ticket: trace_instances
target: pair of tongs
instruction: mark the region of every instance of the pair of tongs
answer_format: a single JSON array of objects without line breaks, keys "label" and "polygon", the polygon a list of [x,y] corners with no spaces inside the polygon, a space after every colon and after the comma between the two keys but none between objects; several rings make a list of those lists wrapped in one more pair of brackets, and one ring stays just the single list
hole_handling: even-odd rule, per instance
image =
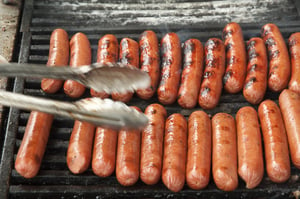
[{"label": "pair of tongs", "polygon": [[[7,106],[12,106],[27,110],[34,110],[63,116],[78,120],[91,122],[96,125],[116,129],[142,129],[148,122],[147,117],[143,114],[121,102],[117,102],[110,99],[90,98],[84,99],[74,102],[64,102],[30,96],[1,90],[0,93],[0,104]],[[44,65],[28,64],[5,63],[0,65],[0,76],[15,77],[32,77],[41,78],[64,79],[69,79],[74,80],[82,84],[99,92],[104,91],[107,93],[117,92],[122,93],[139,89],[147,88],[150,84],[150,79],[147,73],[133,67],[119,63],[109,64],[102,64],[96,63],[91,65],[76,67],[63,66],[57,67],[48,67]]]}]

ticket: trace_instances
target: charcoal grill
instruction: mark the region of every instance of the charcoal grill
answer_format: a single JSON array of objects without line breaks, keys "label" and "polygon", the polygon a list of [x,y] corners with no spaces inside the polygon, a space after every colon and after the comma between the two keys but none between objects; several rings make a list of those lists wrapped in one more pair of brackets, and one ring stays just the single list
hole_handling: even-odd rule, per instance
[{"label": "charcoal grill", "polygon": [[[159,39],[168,32],[177,32],[182,42],[189,38],[198,38],[203,44],[211,37],[221,37],[223,27],[229,22],[234,21],[239,23],[243,30],[245,41],[255,36],[260,36],[260,30],[263,25],[270,22],[277,24],[286,40],[292,32],[300,32],[300,1],[294,0],[236,1],[232,0],[224,1],[169,0],[162,3],[158,0],[132,0],[128,1],[116,0],[83,1],[75,0],[38,0],[25,0],[22,6],[22,13],[15,52],[15,62],[46,64],[48,56],[50,34],[56,28],[64,28],[71,37],[77,32],[84,32],[90,40],[93,54],[93,61],[96,62],[97,45],[98,39],[105,34],[115,34],[119,41],[124,37],[128,37],[138,40],[139,35],[145,30],[150,29],[156,32]],[[238,188],[232,192],[223,192],[215,186],[212,179],[207,188],[199,191],[191,190],[186,184],[181,192],[173,193],[166,188],[161,181],[157,185],[149,186],[140,181],[130,187],[123,187],[117,181],[115,175],[105,178],[101,178],[93,174],[91,168],[82,175],[74,175],[68,169],[66,163],[66,155],[68,143],[74,121],[63,118],[55,117],[51,131],[49,140],[39,174],[34,179],[25,179],[18,174],[14,168],[14,160],[22,139],[27,121],[29,116],[29,112],[11,108],[4,112],[1,142],[0,191],[0,198],[144,198],[286,198],[295,198],[300,194],[300,171],[292,166],[292,176],[286,183],[280,184],[272,183],[266,174],[258,187],[252,190],[245,189],[245,184],[240,180]],[[40,81],[30,78],[16,78],[11,80],[10,91],[36,96],[71,101],[61,90],[56,94],[49,95],[42,92],[40,88]],[[212,115],[218,112],[226,112],[234,115],[239,108],[250,104],[246,102],[241,94],[227,94],[223,92],[220,102],[217,108],[206,112]],[[192,109],[182,109],[175,103],[174,105],[165,106],[169,115],[178,112],[187,117],[199,107]],[[157,102],[157,95],[147,101],[134,97],[128,105],[135,105],[144,110],[147,105]],[[278,94],[267,91],[266,98],[277,100]],[[85,96],[90,95],[86,91]]]}]

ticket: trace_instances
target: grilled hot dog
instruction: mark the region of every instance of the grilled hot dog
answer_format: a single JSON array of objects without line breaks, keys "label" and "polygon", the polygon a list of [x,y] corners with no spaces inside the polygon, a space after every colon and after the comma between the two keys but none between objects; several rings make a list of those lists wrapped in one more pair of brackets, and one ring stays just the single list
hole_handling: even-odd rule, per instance
[{"label": "grilled hot dog", "polygon": [[226,113],[218,113],[212,117],[212,142],[213,146],[212,149],[212,168],[213,178],[215,183],[218,188],[224,191],[232,191],[238,187],[237,157],[236,130],[235,119],[230,115]]},{"label": "grilled hot dog", "polygon": [[18,151],[15,163],[15,168],[20,175],[26,178],[32,178],[36,176],[39,170],[47,144],[50,131],[53,120],[53,115],[36,111],[32,111],[30,114],[29,119],[26,126],[25,133],[23,137],[21,145]]},{"label": "grilled hot dog", "polygon": [[222,92],[222,79],[225,69],[225,48],[223,42],[219,39],[215,38],[211,38],[206,42],[205,47],[205,69],[199,95],[198,102],[201,107],[205,109],[211,109],[217,106]]},{"label": "grilled hot dog", "polygon": [[[70,62],[70,66],[73,67],[78,67],[83,65],[87,65],[91,64],[91,50],[90,43],[86,35],[82,33],[77,33],[71,38],[70,43],[70,56],[71,54]],[[85,91],[85,86],[73,80],[66,80],[64,84],[64,93],[73,98],[77,98],[81,96],[82,96]]]},{"label": "grilled hot dog", "polygon": [[[52,32],[50,40],[49,54],[48,59],[47,66],[64,66],[68,65],[69,59],[69,40],[68,35],[66,31],[62,29],[56,29]],[[41,82],[41,87],[44,92],[49,93],[54,93],[58,91],[62,86],[63,82],[63,80],[54,79],[50,79],[44,78]]]},{"label": "grilled hot dog", "polygon": [[262,37],[266,45],[268,50],[269,60],[269,70],[268,83],[268,87],[271,91],[278,92],[282,91],[285,87],[286,88],[289,82],[290,76],[290,62],[288,50],[284,40],[278,27],[274,24],[267,24],[262,27]]},{"label": "grilled hot dog", "polygon": [[224,43],[226,47],[226,57],[227,62],[226,71],[223,79],[224,83],[224,88],[227,92],[232,93],[236,93],[242,90],[244,84],[246,73],[246,51],[243,36],[242,30],[238,23],[234,22],[227,24],[223,30],[223,35]]},{"label": "grilled hot dog", "polygon": [[189,187],[193,189],[201,189],[205,188],[208,184],[210,179],[211,157],[211,122],[209,116],[205,112],[201,111],[194,111],[190,116],[188,120],[188,149],[187,156],[186,177],[186,181]]},{"label": "grilled hot dog", "polygon": [[289,45],[291,60],[291,78],[288,86],[289,88],[290,89],[300,94],[300,78],[299,80],[300,72],[300,32],[299,32],[292,34],[289,38]]},{"label": "grilled hot dog", "polygon": [[248,189],[251,189],[257,186],[261,181],[263,177],[264,173],[264,168],[262,148],[261,135],[257,113],[255,109],[249,106],[239,109],[236,115],[237,136],[238,156],[238,173],[240,177],[244,180]]},{"label": "grilled hot dog", "polygon": [[158,182],[161,176],[162,163],[163,143],[165,121],[167,113],[164,107],[159,104],[151,104],[146,108],[145,113],[149,120],[149,122],[142,132],[141,150],[140,175],[141,180],[145,183],[150,185],[154,184]]},{"label": "grilled hot dog", "polygon": [[141,70],[147,72],[151,80],[151,83],[149,88],[143,89],[139,89],[137,90],[137,94],[140,98],[145,99],[150,99],[154,94],[155,93],[158,86],[160,75],[160,57],[158,44],[158,40],[156,35],[153,31],[149,30],[147,30],[142,33],[139,40],[140,56],[140,60]]},{"label": "grilled hot dog", "polygon": [[181,45],[180,40],[177,34],[175,33],[168,33],[163,37],[161,41],[162,61],[162,67],[160,83],[157,92],[159,101],[163,104],[171,104],[175,102],[176,100],[179,84],[180,79],[182,55],[181,54]]},{"label": "grilled hot dog", "polygon": [[267,74],[268,70],[267,61],[267,55],[266,48],[262,39],[260,38],[254,37],[256,38],[252,38],[247,42],[248,56],[249,61],[247,67],[247,74],[243,90],[243,94],[246,100],[252,104],[256,104],[260,103],[263,99],[267,88]]},{"label": "grilled hot dog", "polygon": [[267,173],[271,181],[278,183],[287,181],[290,176],[290,162],[288,146],[286,131],[279,107],[277,105],[274,101],[269,100],[265,100],[259,105],[258,109],[258,113],[260,121],[263,136],[266,166]]},{"label": "grilled hot dog", "polygon": [[185,183],[186,158],[187,154],[186,155],[187,149],[187,123],[185,118],[180,114],[176,113],[169,116],[166,121],[165,127],[164,150],[163,160],[162,179],[163,182],[168,189],[174,192],[179,192],[183,187]]}]

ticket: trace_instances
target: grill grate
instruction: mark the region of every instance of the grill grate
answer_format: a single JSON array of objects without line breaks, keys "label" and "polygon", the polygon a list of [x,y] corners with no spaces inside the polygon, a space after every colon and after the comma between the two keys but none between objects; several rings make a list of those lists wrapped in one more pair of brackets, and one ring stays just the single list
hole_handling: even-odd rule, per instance
[{"label": "grill grate", "polygon": [[[222,30],[226,23],[233,21],[239,22],[243,30],[245,40],[255,36],[260,36],[260,28],[266,23],[271,22],[277,24],[286,40],[291,33],[300,31],[299,2],[290,0],[240,1],[229,0],[223,1],[170,0],[162,2],[157,0],[133,0],[129,1],[113,0],[91,1],[67,0],[63,1],[43,0],[38,1],[28,0],[24,2],[22,22],[20,29],[21,37],[19,63],[39,63],[43,64],[47,63],[50,34],[56,28],[64,28],[71,36],[77,32],[84,32],[90,40],[92,49],[93,61],[96,61],[98,39],[105,34],[114,34],[120,40],[124,37],[129,37],[136,40],[144,30],[150,29],[156,32],[159,39],[166,33],[172,31],[177,32],[180,37],[181,41],[194,37],[205,43],[209,37],[221,37]],[[55,117],[49,140],[39,174],[34,179],[25,179],[16,172],[13,166],[16,154],[21,142],[30,113],[11,108],[7,117],[8,123],[6,130],[0,170],[0,198],[81,198],[85,197],[102,198],[177,198],[181,197],[200,198],[271,198],[293,197],[300,185],[299,178],[299,171],[292,167],[292,176],[289,181],[283,184],[272,183],[266,176],[258,187],[253,190],[247,190],[244,183],[240,180],[239,186],[235,191],[226,193],[217,189],[212,180],[206,189],[199,191],[191,190],[186,185],[180,193],[171,193],[161,182],[152,186],[146,185],[140,181],[132,187],[123,187],[118,183],[114,174],[107,178],[100,178],[92,173],[91,168],[82,175],[73,175],[68,169],[66,163],[66,155],[68,142],[73,126],[73,121],[63,118]],[[16,78],[13,91],[36,96],[51,98],[59,100],[72,100],[64,95],[62,90],[53,95],[45,94],[40,90],[40,80]],[[251,104],[246,102],[241,94],[223,94],[218,107],[207,112],[212,115],[218,112],[226,112],[234,115],[240,107]],[[188,117],[190,113],[199,108],[189,109],[181,109],[178,104],[166,106],[169,115],[178,112]],[[138,105],[143,111],[149,103],[158,102],[156,97],[146,101],[134,97],[128,105]],[[278,94],[268,92],[265,98],[278,99]],[[89,95],[87,90],[85,96]]]}]

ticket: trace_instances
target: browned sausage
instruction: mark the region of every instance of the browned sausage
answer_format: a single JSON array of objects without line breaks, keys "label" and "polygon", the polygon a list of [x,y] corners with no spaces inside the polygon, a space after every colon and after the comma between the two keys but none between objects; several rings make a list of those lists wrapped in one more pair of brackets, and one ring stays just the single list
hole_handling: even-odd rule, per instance
[{"label": "browned sausage", "polygon": [[181,69],[181,63],[182,59],[181,50],[181,45],[180,40],[177,34],[175,33],[168,33],[163,37],[161,41],[162,61],[162,67],[160,83],[158,89],[158,97],[159,101],[163,104],[171,104],[175,102],[177,96],[179,85]]},{"label": "browned sausage", "polygon": [[224,74],[225,68],[225,48],[223,42],[219,39],[215,38],[211,38],[206,42],[205,47],[205,69],[199,93],[198,102],[201,107],[205,109],[211,109],[217,106],[221,95],[223,86],[222,82],[222,78]]},{"label": "browned sausage", "polygon": [[285,125],[288,140],[290,153],[292,162],[296,167],[300,169],[300,122],[299,124],[300,118],[300,95],[295,92],[291,90],[286,89],[281,92],[281,93],[279,97],[279,103],[282,115]]},{"label": "browned sausage", "polygon": [[53,120],[53,115],[35,111],[32,111],[30,114],[29,119],[26,126],[25,133],[23,137],[21,145],[18,151],[15,163],[15,168],[20,175],[26,178],[32,178],[36,176],[39,170],[47,144],[50,131]]},{"label": "browned sausage", "polygon": [[153,31],[149,30],[143,32],[139,40],[140,54],[140,58],[141,70],[147,72],[151,80],[151,83],[149,88],[143,89],[139,89],[137,90],[137,94],[140,98],[145,99],[149,99],[153,96],[156,91],[159,82],[160,74],[160,56],[159,51],[158,40],[156,35]]},{"label": "browned sausage", "polygon": [[267,24],[262,27],[262,37],[266,45],[268,50],[269,62],[269,70],[268,83],[268,87],[271,91],[278,92],[282,91],[283,89],[287,87],[290,79],[290,62],[288,50],[285,42],[278,27],[274,24]]},{"label": "browned sausage", "polygon": [[162,179],[163,182],[168,189],[174,192],[179,192],[183,187],[185,183],[186,158],[187,154],[187,123],[185,118],[180,113],[176,113],[169,116],[166,121],[165,127],[164,150],[163,160]]},{"label": "browned sausage", "polygon": [[246,100],[252,104],[256,104],[260,103],[263,99],[267,88],[267,82],[268,64],[266,48],[262,39],[257,37],[253,38],[251,38],[247,43],[248,55],[248,59],[249,61],[247,67],[247,74],[243,90],[243,94]]},{"label": "browned sausage", "polygon": [[238,156],[238,173],[240,177],[244,180],[246,184],[246,188],[250,189],[254,188],[259,185],[263,177],[264,173],[264,165],[263,160],[262,145],[260,128],[257,113],[255,109],[249,106],[247,106],[240,109],[239,110],[236,115],[237,136]]},{"label": "browned sausage", "polygon": [[236,126],[234,118],[230,115],[226,113],[217,113],[212,119],[212,145],[213,143],[212,152],[212,168],[213,178],[217,187],[224,191],[232,191],[237,188],[238,184],[237,159],[237,154],[236,131]]},{"label": "browned sausage", "polygon": [[[70,43],[70,51],[71,56],[70,61],[70,66],[73,67],[78,67],[83,65],[87,65],[91,64],[91,50],[90,43],[86,35],[82,33],[77,33],[71,38]],[[77,98],[81,96],[82,96],[85,91],[85,86],[73,80],[66,80],[64,84],[64,93],[73,98]]]},{"label": "browned sausage", "polygon": [[[52,32],[50,40],[49,54],[48,59],[47,66],[64,66],[68,65],[69,59],[69,40],[68,35],[66,31],[62,29],[56,29]],[[41,82],[41,87],[44,92],[49,93],[54,93],[58,91],[62,86],[63,82],[63,80],[43,78]]]},{"label": "browned sausage", "polygon": [[76,120],[75,122],[69,142],[69,144],[67,152],[67,164],[69,169],[72,173],[77,174],[82,173],[87,170],[89,166],[91,161],[92,151],[92,147],[94,136],[95,131],[95,127],[94,125],[87,122],[83,122]]},{"label": "browned sausage", "polygon": [[107,128],[97,127],[96,130],[94,142],[92,161],[92,169],[95,174],[101,177],[106,177],[111,175],[114,171],[115,170],[116,154],[117,139],[118,135],[116,131]]},{"label": "browned sausage", "polygon": [[181,81],[178,93],[178,104],[184,108],[192,108],[196,106],[199,92],[200,89],[201,79],[203,71],[203,48],[202,44],[199,40],[195,39],[188,39],[184,44],[183,48],[184,50],[183,69],[181,77]]},{"label": "browned sausage", "polygon": [[223,79],[224,83],[224,88],[227,92],[232,93],[237,93],[242,90],[244,84],[246,73],[246,52],[243,35],[241,27],[236,22],[232,22],[227,24],[223,30],[223,37],[227,52],[226,53],[226,58],[227,62],[226,71]]},{"label": "browned sausage", "polygon": [[292,34],[289,38],[289,45],[291,60],[291,78],[288,86],[290,87],[288,88],[300,94],[300,78],[299,80],[300,72],[300,32],[299,32]]},{"label": "browned sausage", "polygon": [[187,156],[186,177],[186,181],[189,187],[193,189],[201,189],[205,188],[208,184],[210,179],[211,157],[211,139],[212,141],[211,134],[211,122],[209,116],[205,112],[201,111],[194,111],[190,116],[188,122],[188,151]]},{"label": "browned sausage", "polygon": [[[140,155],[140,144],[141,134],[140,130],[122,130],[120,131],[119,131],[117,148],[116,167],[116,176],[119,183],[124,186],[130,186],[134,184],[138,181],[139,177]],[[137,107],[132,107],[135,108],[139,111],[141,110]]]},{"label": "browned sausage", "polygon": [[[139,46],[137,42],[132,39],[128,38],[123,38],[120,43],[120,47],[119,58],[121,63],[126,64],[139,68]],[[130,101],[134,93],[132,92],[127,92],[125,93],[112,93],[112,99],[117,101],[121,101],[125,103]]]},{"label": "browned sausage", "polygon": [[164,133],[165,121],[167,114],[166,110],[162,105],[158,104],[151,104],[146,108],[145,113],[149,120],[148,124],[142,132],[141,150],[140,175],[141,180],[145,183],[150,185],[155,184],[160,180],[161,174],[162,164],[163,142]]},{"label": "browned sausage", "polygon": [[267,173],[271,181],[278,183],[287,181],[290,176],[290,162],[288,146],[287,137],[285,128],[281,114],[280,110],[276,103],[270,100],[265,100],[259,105],[258,109],[258,113],[260,121],[263,136],[264,144],[264,150],[265,154],[266,166]]},{"label": "browned sausage", "polygon": [[[98,63],[102,63],[104,64],[109,63],[113,63],[117,62],[118,58],[118,41],[116,37],[114,35],[110,34],[106,34],[100,39],[98,43],[97,60]],[[90,92],[91,96],[95,97],[104,98],[108,98],[109,96],[109,94],[105,92],[98,92],[93,89],[90,89]]]}]

